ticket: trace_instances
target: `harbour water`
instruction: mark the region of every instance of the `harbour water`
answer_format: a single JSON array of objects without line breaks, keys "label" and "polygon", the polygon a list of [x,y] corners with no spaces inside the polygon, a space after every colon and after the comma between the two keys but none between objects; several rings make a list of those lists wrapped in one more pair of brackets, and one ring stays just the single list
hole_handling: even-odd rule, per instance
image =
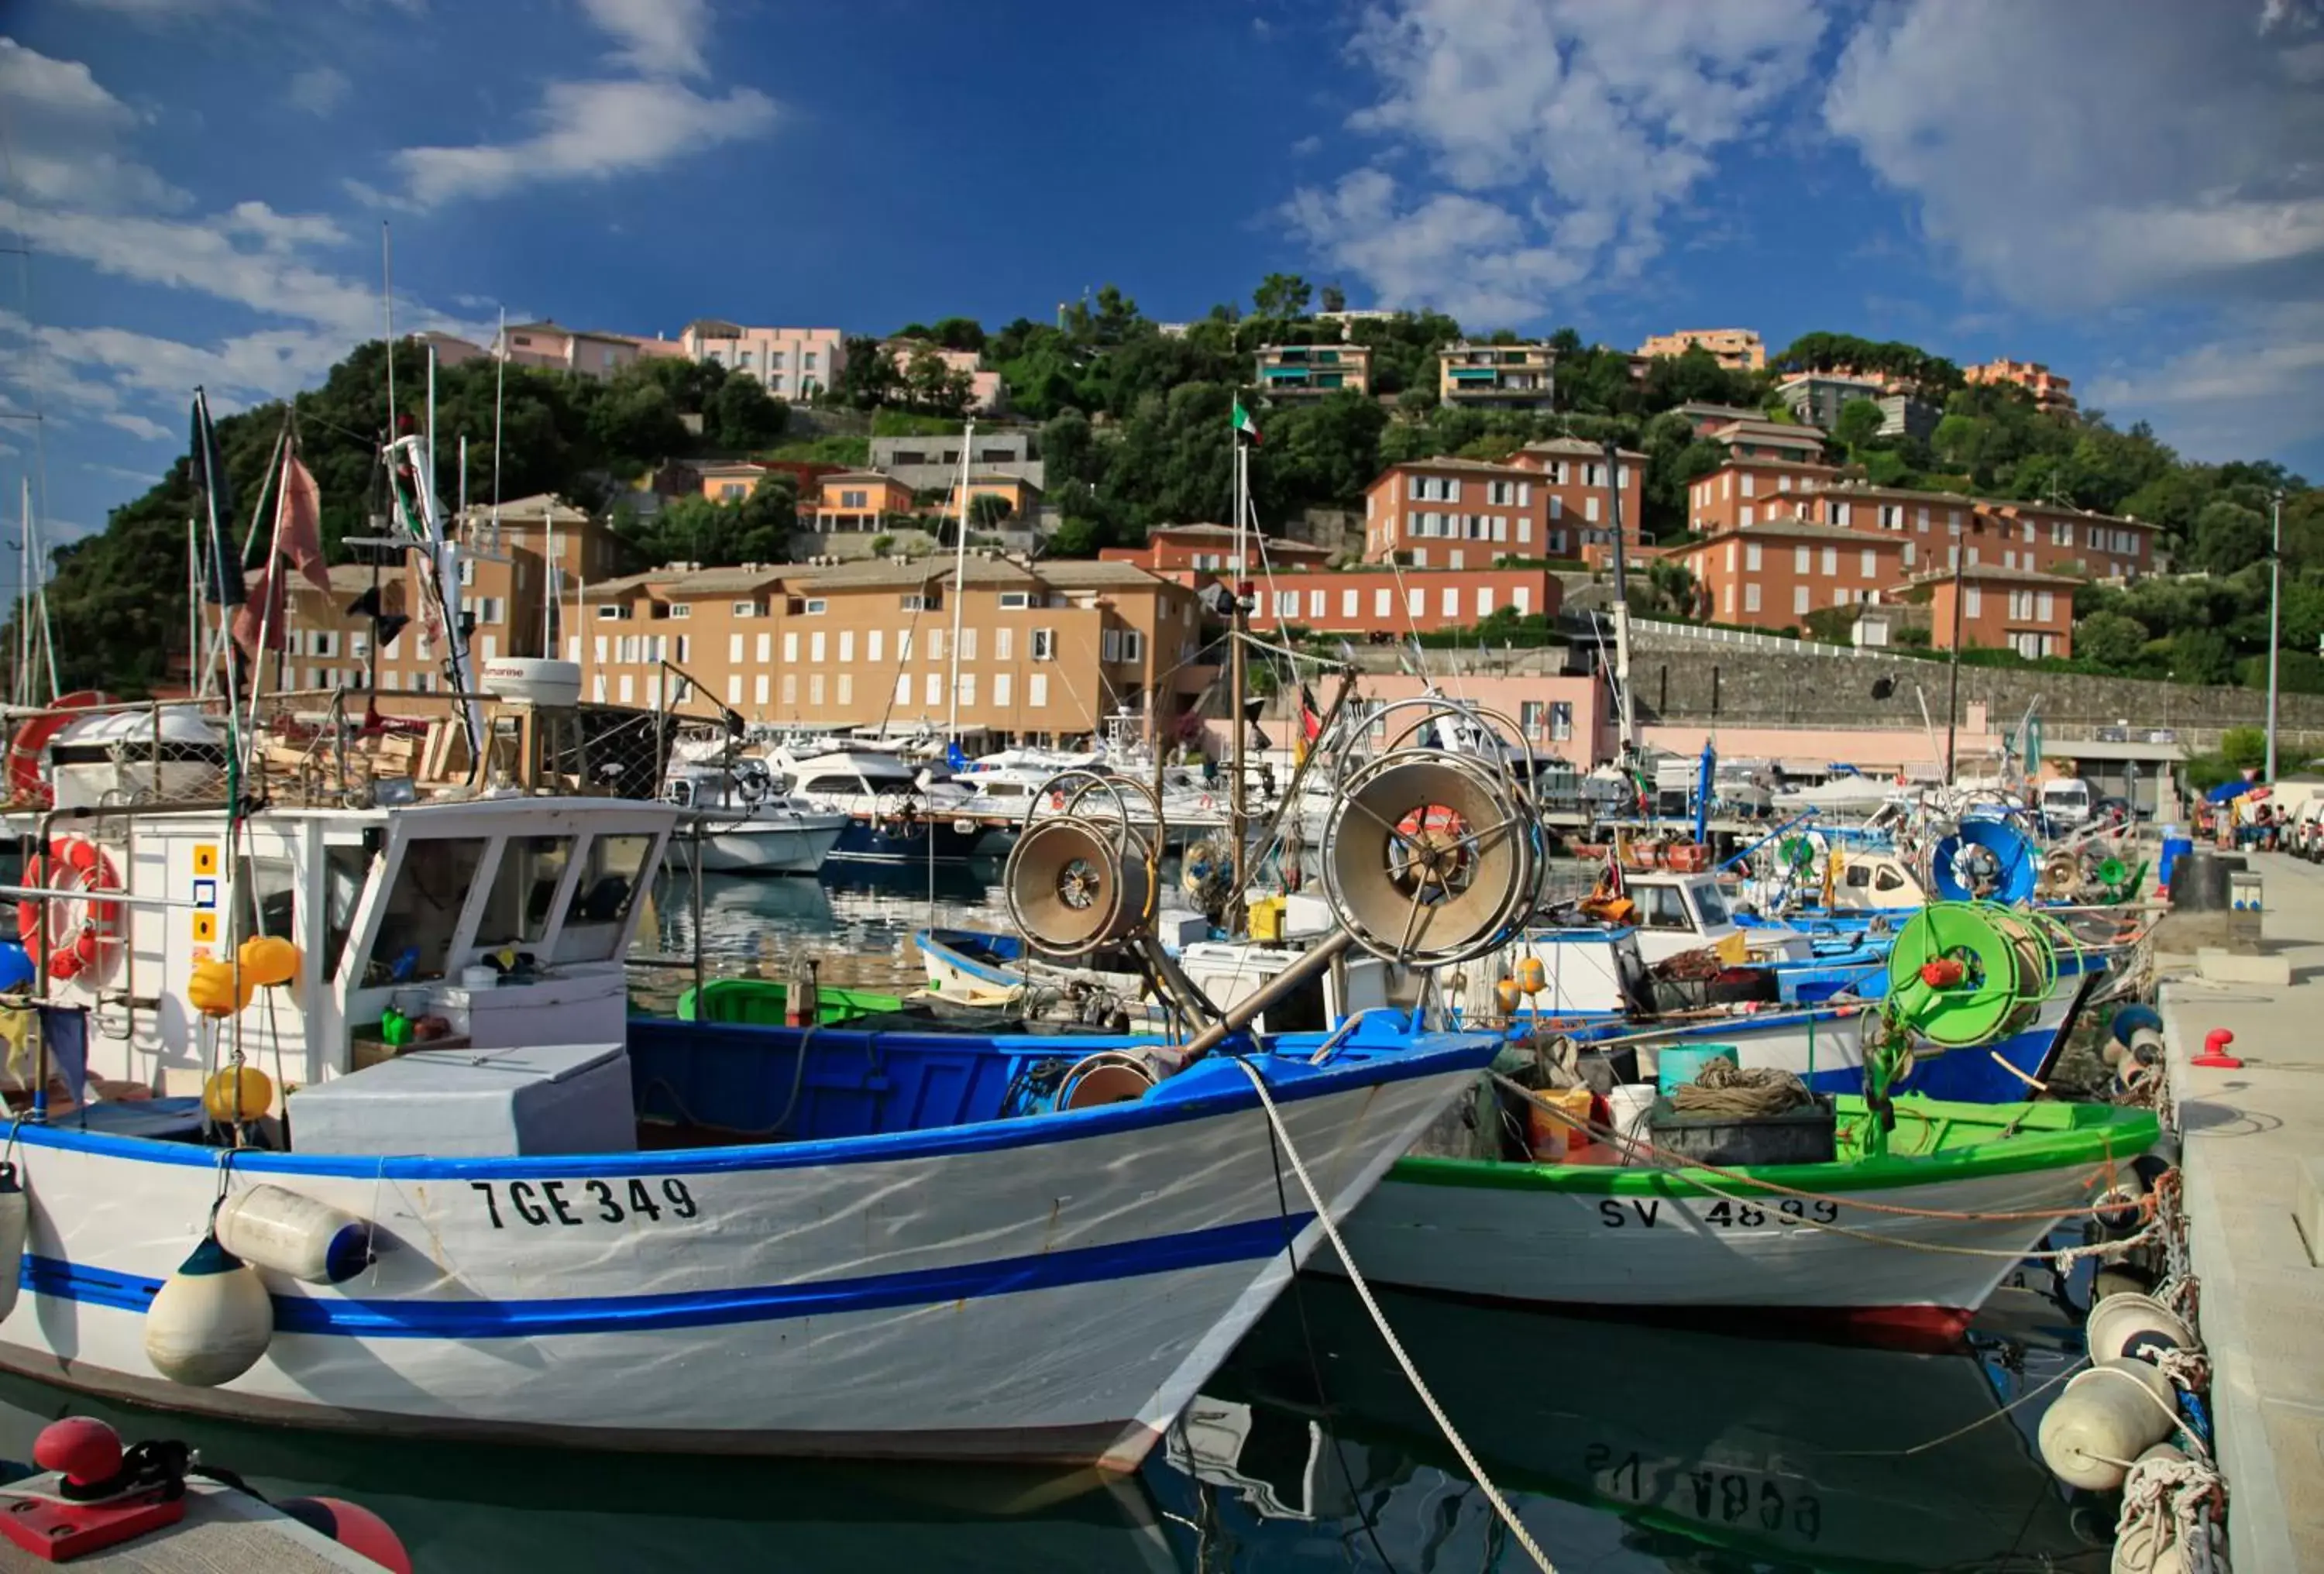
[{"label": "harbour water", "polygon": [[[131,1437],[178,1436],[263,1493],[343,1495],[385,1516],[424,1571],[604,1571],[674,1569],[993,1570],[1521,1569],[1526,1562],[1406,1387],[1349,1290],[1309,1279],[1263,1321],[1137,1477],[1115,1480],[918,1464],[835,1466],[784,1459],[641,1458],[314,1434],[127,1412],[16,1379],[0,1379],[0,1454],[23,1459],[41,1423],[66,1413],[101,1415]],[[1386,1312],[1462,1433],[1559,1569],[1615,1574],[1793,1569],[2105,1569],[2111,1514],[2077,1503],[2041,1467],[2030,1443],[2047,1393],[2008,1411],[2075,1362],[2069,1317],[2036,1290],[2005,1290],[1963,1351],[1932,1354],[1811,1344],[1383,1294]]]},{"label": "harbour water", "polygon": [[[60,1413],[98,1413],[134,1437],[181,1437],[264,1492],[345,1495],[386,1516],[425,1570],[836,1569],[1517,1569],[1526,1560],[1409,1389],[1350,1291],[1311,1277],[1273,1309],[1137,1476],[1119,1480],[915,1464],[872,1466],[743,1459],[638,1458],[309,1434],[122,1411],[24,1381],[0,1379],[0,1456],[26,1458],[38,1426]],[[1462,1432],[1562,1570],[2104,1569],[2111,1514],[2073,1498],[2040,1465],[2031,1442],[2054,1384],[2080,1358],[2071,1293],[2030,1268],[1991,1302],[1966,1347],[1935,1353],[1803,1343],[1733,1330],[1679,1329],[1382,1293],[1388,1318]],[[929,874],[923,869],[815,880],[709,877],[700,900],[702,943],[714,972],[781,971],[804,952],[832,984],[908,990],[921,980],[910,932],[926,925],[999,925],[995,863]],[[667,956],[692,951],[695,895],[682,875],[658,888],[650,943]],[[649,1001],[684,986],[675,971],[641,989]]]}]

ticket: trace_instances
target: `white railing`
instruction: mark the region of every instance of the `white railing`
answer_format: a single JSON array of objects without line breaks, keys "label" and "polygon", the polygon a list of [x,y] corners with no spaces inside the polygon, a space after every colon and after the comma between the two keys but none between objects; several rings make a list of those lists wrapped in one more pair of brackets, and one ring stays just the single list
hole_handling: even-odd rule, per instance
[{"label": "white railing", "polygon": [[1742,649],[1779,653],[1839,657],[1878,656],[1887,654],[1882,648],[1845,646],[1759,632],[1633,618],[1633,627],[1642,632],[1694,642],[1730,645]]}]

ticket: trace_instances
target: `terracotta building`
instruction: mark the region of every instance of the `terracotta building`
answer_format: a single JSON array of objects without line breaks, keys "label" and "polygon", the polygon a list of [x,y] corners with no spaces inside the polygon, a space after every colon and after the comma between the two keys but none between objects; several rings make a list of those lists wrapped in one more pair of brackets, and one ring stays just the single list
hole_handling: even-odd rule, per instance
[{"label": "terracotta building", "polygon": [[1104,548],[1101,553],[1101,560],[1135,565],[1155,574],[1177,576],[1191,584],[1194,572],[1256,574],[1266,566],[1306,568],[1319,566],[1332,556],[1328,548],[1276,536],[1252,537],[1247,533],[1240,557],[1235,549],[1235,531],[1216,522],[1150,527],[1145,547],[1135,548]]},{"label": "terracotta building", "polygon": [[812,504],[802,495],[798,511],[800,527],[828,531],[878,531],[888,515],[910,513],[916,507],[914,489],[890,476],[874,470],[852,470],[823,475]]},{"label": "terracotta building", "polygon": [[[1367,489],[1365,559],[1383,562],[1392,552],[1415,567],[1489,566],[1497,557],[1577,558],[1596,567],[1610,560],[1612,540],[1603,450],[1576,440],[1558,439],[1526,446],[1505,465],[1458,458],[1416,460],[1391,466]],[[1624,452],[1618,466],[1626,539],[1634,552],[1643,541],[1637,515],[1643,502],[1644,456]]]},{"label": "terracotta building", "polygon": [[1268,345],[1258,351],[1256,358],[1255,382],[1271,397],[1320,396],[1344,391],[1369,394],[1371,347],[1358,343],[1318,345]]},{"label": "terracotta building", "polygon": [[[1546,484],[1545,525],[1554,534],[1571,529],[1580,549],[1572,553],[1594,568],[1610,563],[1612,538],[1609,523],[1607,468],[1602,446],[1575,438],[1553,438],[1527,445],[1510,458],[1511,465],[1541,474]],[[1635,557],[1644,547],[1643,493],[1646,456],[1631,450],[1618,450],[1616,467],[1626,548]]]},{"label": "terracotta building", "polygon": [[1250,627],[1265,632],[1293,626],[1318,634],[1402,636],[1470,628],[1494,612],[1554,615],[1562,605],[1563,582],[1546,568],[1395,569],[1382,566],[1337,570],[1279,571],[1253,580]]},{"label": "terracotta building", "polygon": [[1690,484],[1688,491],[1688,529],[1704,534],[1748,526],[1772,517],[1799,514],[1797,502],[1835,483],[1840,473],[1836,467],[1773,457],[1738,458],[1718,471]]},{"label": "terracotta building", "polygon": [[2071,655],[2074,594],[2078,582],[2068,577],[1990,565],[1961,568],[1958,588],[1953,574],[1941,572],[1918,575],[1910,583],[1915,591],[1927,594],[1931,608],[1931,637],[1934,649],[1950,649],[1954,646],[1955,597],[1960,596],[1960,634],[1962,648],[2007,649],[2029,658]]},{"label": "terracotta building", "polygon": [[1711,353],[1723,367],[1732,370],[1759,370],[1765,366],[1766,357],[1764,343],[1757,330],[1733,328],[1683,330],[1650,336],[1635,354],[1645,358],[1677,357],[1698,345]]},{"label": "terracotta building", "polygon": [[1973,384],[2012,383],[2027,389],[2041,410],[2071,414],[2077,410],[2077,400],[2071,392],[2071,380],[2053,373],[2045,364],[1999,357],[1990,362],[1963,369],[1963,379]]},{"label": "terracotta building", "polygon": [[1690,568],[1699,587],[1698,612],[1712,621],[1774,629],[1803,627],[1810,612],[1876,602],[1893,594],[1910,571],[1907,557],[1919,557],[1913,543],[1787,517],[1775,517],[1720,530],[1708,538],[1673,548],[1666,556]]}]

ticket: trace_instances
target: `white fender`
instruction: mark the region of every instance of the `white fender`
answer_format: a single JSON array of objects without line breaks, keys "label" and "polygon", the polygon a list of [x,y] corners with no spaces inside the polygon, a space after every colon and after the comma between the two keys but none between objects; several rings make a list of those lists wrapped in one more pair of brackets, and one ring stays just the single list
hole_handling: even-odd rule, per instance
[{"label": "white fender", "polygon": [[2037,1439],[2043,1460],[2067,1485],[2094,1491],[2110,1491],[2121,1486],[2127,1473],[2124,1465],[2108,1461],[2130,1460],[2175,1431],[2175,1395],[2167,1378],[2153,1367],[2137,1360],[2112,1360],[2099,1364],[2072,1378],[2043,1418]]},{"label": "white fender", "polygon": [[14,1163],[0,1162],[0,1321],[13,1312],[20,1293],[22,1264],[29,1229],[29,1196],[20,1184],[18,1169]]},{"label": "white fender", "polygon": [[256,1266],[314,1284],[340,1284],[362,1272],[370,1261],[370,1226],[355,1217],[304,1195],[274,1185],[260,1183],[230,1195],[220,1207],[213,1225],[217,1239],[225,1252]]},{"label": "white fender", "polygon": [[258,1272],[225,1251],[213,1235],[208,1237],[165,1282],[147,1311],[144,1343],[148,1358],[158,1373],[174,1382],[198,1386],[217,1386],[247,1372],[267,1350],[274,1326],[271,1300]]},{"label": "white fender", "polygon": [[2197,1337],[2181,1317],[2148,1294],[2127,1293],[2106,1296],[2096,1302],[2086,1323],[2086,1339],[2094,1362],[2117,1357],[2153,1356],[2163,1348],[2195,1348]]}]

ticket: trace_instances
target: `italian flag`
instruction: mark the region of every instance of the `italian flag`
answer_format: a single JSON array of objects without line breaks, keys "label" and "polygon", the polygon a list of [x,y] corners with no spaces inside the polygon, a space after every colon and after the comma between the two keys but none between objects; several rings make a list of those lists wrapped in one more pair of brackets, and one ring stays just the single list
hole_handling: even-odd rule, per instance
[{"label": "italian flag", "polygon": [[1246,440],[1255,446],[1261,443],[1261,436],[1256,423],[1240,401],[1237,400],[1233,404],[1231,423],[1233,431],[1238,439]]}]

